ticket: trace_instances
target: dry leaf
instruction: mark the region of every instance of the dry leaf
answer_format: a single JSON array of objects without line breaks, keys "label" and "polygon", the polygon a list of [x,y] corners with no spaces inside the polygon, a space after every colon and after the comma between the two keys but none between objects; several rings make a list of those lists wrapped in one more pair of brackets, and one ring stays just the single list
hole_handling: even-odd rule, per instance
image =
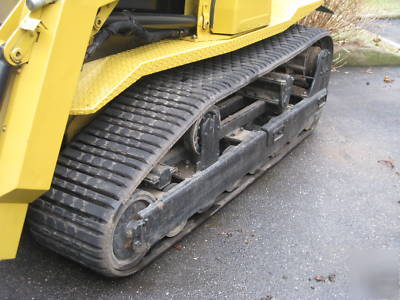
[{"label": "dry leaf", "polygon": [[229,237],[232,237],[234,235],[232,233],[226,232],[219,232],[218,235]]},{"label": "dry leaf", "polygon": [[373,39],[373,42],[376,43],[380,43],[382,41],[380,37],[377,37]]},{"label": "dry leaf", "polygon": [[388,76],[385,76],[384,78],[384,82],[387,83],[392,83],[395,81]]},{"label": "dry leaf", "polygon": [[378,163],[388,167],[391,169],[394,169],[395,167],[394,162],[389,160],[379,160]]},{"label": "dry leaf", "polygon": [[182,250],[183,248],[183,246],[178,244],[173,246],[175,247],[174,248],[178,250]]},{"label": "dry leaf", "polygon": [[132,241],[129,241],[125,242],[125,243],[123,247],[126,249],[131,248],[133,244],[133,242]]},{"label": "dry leaf", "polygon": [[318,282],[324,282],[328,279],[327,278],[323,276],[318,275],[314,277],[314,280]]}]

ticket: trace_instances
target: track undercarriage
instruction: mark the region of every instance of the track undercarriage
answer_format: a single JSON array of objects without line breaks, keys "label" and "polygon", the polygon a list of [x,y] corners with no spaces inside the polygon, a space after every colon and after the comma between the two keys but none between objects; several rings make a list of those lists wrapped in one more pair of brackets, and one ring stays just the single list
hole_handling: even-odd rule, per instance
[{"label": "track undercarriage", "polygon": [[235,52],[163,72],[144,78],[120,95],[68,144],[60,155],[51,190],[31,205],[28,219],[32,233],[40,243],[106,276],[126,276],[137,272],[216,212],[309,135],[317,123],[326,100],[332,57],[332,42],[324,30],[295,26],[286,32]]}]

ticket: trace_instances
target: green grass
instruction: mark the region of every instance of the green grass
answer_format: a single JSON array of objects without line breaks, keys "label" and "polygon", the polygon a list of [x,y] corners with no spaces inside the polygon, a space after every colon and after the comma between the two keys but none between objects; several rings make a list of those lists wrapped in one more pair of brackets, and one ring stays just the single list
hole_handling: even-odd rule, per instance
[{"label": "green grass", "polygon": [[364,0],[368,6],[368,12],[372,14],[385,15],[385,14],[389,15],[400,14],[400,0]]}]

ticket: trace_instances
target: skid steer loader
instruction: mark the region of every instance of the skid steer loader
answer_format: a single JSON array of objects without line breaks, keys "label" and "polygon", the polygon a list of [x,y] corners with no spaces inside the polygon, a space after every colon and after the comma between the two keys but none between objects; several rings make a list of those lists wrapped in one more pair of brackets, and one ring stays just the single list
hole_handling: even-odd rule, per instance
[{"label": "skid steer loader", "polygon": [[[12,4],[0,28],[0,259],[11,259],[15,257],[24,221],[37,242],[99,273],[113,277],[129,276],[141,269],[220,209],[309,135],[318,123],[322,108],[326,102],[333,48],[331,39],[326,31],[297,25],[298,20],[323,7],[323,1],[315,0],[21,0]],[[3,16],[10,0],[0,3]]]}]

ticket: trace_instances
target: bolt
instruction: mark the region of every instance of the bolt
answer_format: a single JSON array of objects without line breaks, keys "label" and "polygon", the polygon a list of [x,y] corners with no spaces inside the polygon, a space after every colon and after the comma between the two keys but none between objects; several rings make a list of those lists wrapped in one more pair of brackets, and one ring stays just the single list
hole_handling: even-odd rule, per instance
[{"label": "bolt", "polygon": [[129,240],[130,239],[133,237],[133,230],[129,230],[131,229],[127,230],[126,231],[126,236]]},{"label": "bolt", "polygon": [[97,17],[95,21],[95,25],[93,26],[97,29],[100,29],[103,23],[102,19],[98,17]]},{"label": "bolt", "polygon": [[11,52],[10,56],[13,61],[18,64],[22,62],[21,61],[23,56],[22,50],[19,48],[14,48]]}]

